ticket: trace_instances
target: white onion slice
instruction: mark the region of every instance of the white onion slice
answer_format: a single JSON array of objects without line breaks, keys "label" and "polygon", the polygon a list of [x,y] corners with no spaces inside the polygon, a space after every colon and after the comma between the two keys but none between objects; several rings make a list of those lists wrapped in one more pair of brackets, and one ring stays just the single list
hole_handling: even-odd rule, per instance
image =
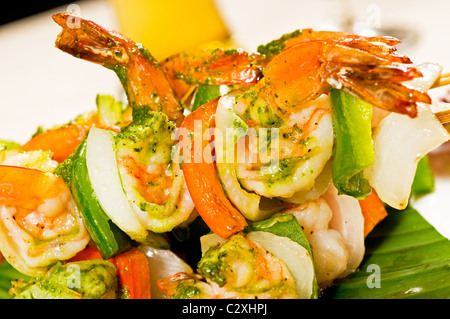
[{"label": "white onion slice", "polygon": [[248,238],[258,243],[278,258],[285,263],[295,281],[297,293],[300,299],[309,299],[313,296],[314,292],[315,271],[312,257],[305,248],[301,246],[297,243],[286,237],[280,237],[268,232],[260,231],[249,232]]},{"label": "white onion slice", "polygon": [[412,184],[416,170],[418,161],[429,152],[438,146],[450,139],[449,133],[447,131],[436,118],[430,109],[429,105],[423,104],[418,104],[418,116],[414,118],[395,113],[391,113],[381,121],[375,130],[373,138],[374,142],[375,159],[372,167],[367,170],[368,179],[371,185],[376,191],[382,201],[391,206],[397,209],[403,209],[407,206]]},{"label": "white onion slice", "polygon": [[170,250],[161,249],[157,249],[150,246],[141,245],[137,248],[146,255],[148,260],[150,276],[151,294],[151,299],[167,299],[166,295],[158,287],[156,282],[160,279],[169,277],[179,272],[193,273],[192,268],[183,260]]},{"label": "white onion slice", "polygon": [[86,152],[86,163],[91,184],[97,198],[102,208],[115,224],[132,238],[138,241],[144,240],[147,236],[147,232],[141,224],[131,208],[124,192],[119,174],[114,147],[114,143],[113,132],[93,127],[90,131],[87,139]]},{"label": "white onion slice", "polygon": [[403,83],[406,85],[423,91],[427,91],[433,84],[439,76],[443,68],[438,64],[434,63],[424,63],[413,66],[421,72],[423,76],[414,79]]}]

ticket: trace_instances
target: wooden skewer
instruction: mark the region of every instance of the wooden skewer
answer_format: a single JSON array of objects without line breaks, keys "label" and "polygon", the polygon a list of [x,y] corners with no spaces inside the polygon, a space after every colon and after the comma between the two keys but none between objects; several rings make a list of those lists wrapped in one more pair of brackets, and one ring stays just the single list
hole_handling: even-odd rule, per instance
[{"label": "wooden skewer", "polygon": [[435,115],[440,122],[441,124],[445,124],[450,123],[450,110],[446,110],[444,111],[443,111],[435,113]]},{"label": "wooden skewer", "polygon": [[[450,73],[444,73],[439,76],[430,88],[431,89],[441,87],[450,84]],[[446,124],[450,123],[450,110],[444,110],[446,111],[442,111],[435,113],[435,115],[440,122],[442,124]]]},{"label": "wooden skewer", "polygon": [[187,99],[191,97],[191,96],[194,92],[196,90],[196,86],[194,85],[192,85],[181,99],[180,101],[183,105],[185,103]]},{"label": "wooden skewer", "polygon": [[433,84],[430,89],[444,86],[450,84],[450,73],[444,73],[446,74],[441,74],[436,80]]}]

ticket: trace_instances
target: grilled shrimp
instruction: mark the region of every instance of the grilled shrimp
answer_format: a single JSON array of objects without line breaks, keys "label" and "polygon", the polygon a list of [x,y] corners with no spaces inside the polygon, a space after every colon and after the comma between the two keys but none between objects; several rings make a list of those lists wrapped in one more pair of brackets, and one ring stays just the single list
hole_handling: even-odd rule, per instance
[{"label": "grilled shrimp", "polygon": [[390,111],[406,114],[412,117],[417,116],[417,102],[431,103],[430,97],[424,92],[411,88],[401,83],[422,76],[421,72],[408,64],[412,62],[406,57],[397,53],[392,46],[400,42],[392,37],[366,37],[337,32],[323,32],[306,29],[299,32],[295,32],[267,45],[265,49],[278,47],[279,53],[273,56],[264,69],[265,86],[268,98],[279,108],[288,110],[302,102],[314,99],[332,87],[346,91],[377,107]]},{"label": "grilled shrimp", "polygon": [[80,19],[79,28],[66,24],[71,14],[57,14],[52,17],[63,29],[56,41],[56,46],[63,51],[86,60],[97,63],[115,71],[122,83],[133,110],[140,109],[142,118],[135,119],[133,111],[133,122],[122,129],[117,138],[117,160],[123,187],[140,222],[146,229],[159,233],[167,231],[187,220],[194,208],[185,184],[184,177],[179,166],[172,164],[171,154],[173,143],[171,135],[175,125],[180,125],[183,119],[182,107],[179,99],[171,84],[159,64],[144,47],[114,31],[105,29],[91,21]]},{"label": "grilled shrimp", "polygon": [[304,230],[306,236],[312,248],[318,284],[322,288],[327,286],[335,279],[346,270],[349,254],[341,234],[336,230],[330,228],[329,224],[332,218],[333,213],[327,203],[322,197],[317,200],[301,204],[282,213],[291,214],[295,216]]},{"label": "grilled shrimp", "polygon": [[194,205],[186,186],[183,173],[178,162],[171,159],[174,152],[174,141],[171,136],[175,128],[174,124],[168,120],[167,115],[157,112],[147,112],[143,111],[140,115],[135,114],[133,122],[123,129],[116,137],[117,161],[123,188],[134,211],[144,228],[159,233],[169,231],[183,222],[187,221],[194,209]]},{"label": "grilled shrimp", "polygon": [[415,117],[417,113],[416,102],[430,103],[431,99],[426,93],[402,84],[402,82],[422,77],[421,71],[411,65],[411,59],[397,52],[394,46],[401,42],[397,39],[385,36],[369,37],[340,32],[316,31],[310,29],[295,31],[258,48],[259,54],[247,54],[237,50],[208,50],[185,53],[181,53],[167,59],[162,63],[164,71],[171,80],[182,80],[190,84],[256,84],[262,96],[272,107],[288,111],[306,101],[313,100],[332,87],[344,90],[379,108]]},{"label": "grilled shrimp", "polygon": [[361,262],[365,251],[364,240],[364,222],[358,200],[352,197],[345,195],[338,195],[336,188],[331,184],[325,194],[316,200],[303,203],[283,212],[283,214],[291,214],[295,216],[304,230],[306,236],[312,247],[317,276],[318,283],[321,288],[324,288],[331,284],[335,279],[344,277],[352,273],[357,269]]},{"label": "grilled shrimp", "polygon": [[[239,164],[237,169],[239,180],[244,187],[266,197],[288,197],[299,191],[310,189],[332,154],[333,138],[329,102],[327,96],[322,96],[329,88],[334,87],[347,91],[372,104],[386,110],[407,114],[412,117],[417,115],[417,102],[429,103],[430,99],[426,93],[405,86],[401,82],[422,76],[418,70],[408,65],[409,59],[398,54],[391,45],[396,43],[395,39],[379,37],[369,38],[340,33],[305,30],[287,36],[266,46],[265,49],[278,47],[280,51],[276,53],[271,51],[265,53],[269,60],[263,71],[264,77],[253,87],[247,90],[234,101],[233,108],[250,127],[277,127],[280,131],[279,161],[276,173],[282,173],[269,176],[269,180],[259,172],[251,172],[249,164]],[[281,177],[285,178],[287,182],[276,185]],[[259,52],[265,52],[263,47]],[[276,181],[271,179],[276,176]]]},{"label": "grilled shrimp", "polygon": [[0,165],[0,178],[2,182],[0,186],[0,250],[7,260],[17,269],[23,273],[32,276],[38,276],[43,274],[47,268],[59,260],[64,260],[73,256],[87,245],[90,239],[72,195],[69,189],[62,179],[52,174],[34,169],[12,166]]},{"label": "grilled shrimp", "polygon": [[359,266],[363,258],[365,252],[364,237],[364,220],[358,200],[353,197],[343,194],[338,194],[338,191],[334,185],[330,184],[329,188],[322,197],[326,200],[333,213],[332,219],[330,222],[330,228],[336,229],[338,231],[342,234],[345,244],[349,252],[349,259],[347,263],[347,267],[343,273],[338,277],[344,277],[354,272]]},{"label": "grilled shrimp", "polygon": [[66,22],[75,17],[69,14],[55,14],[53,18],[63,29],[56,41],[56,46],[64,52],[101,65],[116,72],[122,84],[127,95],[129,104],[133,106],[148,106],[154,111],[161,111],[168,115],[170,120],[179,125],[183,119],[182,106],[170,83],[166,77],[159,64],[143,46],[138,44],[116,32],[102,27],[91,21],[80,19],[80,27],[74,26]]},{"label": "grilled shrimp", "polygon": [[[333,129],[331,121],[331,109],[329,97],[325,95],[303,105],[302,109],[287,116],[279,112],[275,112],[255,93],[252,98],[248,92],[232,101],[232,107],[236,112],[250,127],[255,128],[258,133],[261,128],[277,126],[278,134],[271,134],[271,144],[278,144],[277,154],[269,154],[272,156],[279,155],[274,164],[262,164],[258,159],[262,158],[262,152],[261,147],[255,151],[248,149],[248,154],[257,154],[257,159],[249,161],[239,161],[236,165],[236,170],[239,181],[245,188],[265,197],[289,197],[299,191],[311,189],[317,177],[322,171],[325,165],[332,155],[333,141]],[[253,147],[250,142],[247,147]]]},{"label": "grilled shrimp", "polygon": [[[205,272],[200,274],[208,278],[206,282],[202,276],[196,274],[178,273],[168,278],[157,281],[158,285],[169,298],[176,299],[188,298],[199,299],[226,299],[243,298],[247,299],[288,298],[298,298],[295,288],[294,280],[285,264],[258,243],[241,234],[236,234],[218,247],[210,248],[199,263],[199,270],[203,269]],[[215,272],[208,271],[209,267],[219,267]]]}]

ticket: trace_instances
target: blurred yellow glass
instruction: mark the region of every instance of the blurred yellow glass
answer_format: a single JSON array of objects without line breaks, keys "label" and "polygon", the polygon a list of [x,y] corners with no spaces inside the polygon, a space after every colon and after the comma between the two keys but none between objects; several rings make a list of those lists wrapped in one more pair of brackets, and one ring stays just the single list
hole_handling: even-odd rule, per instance
[{"label": "blurred yellow glass", "polygon": [[116,8],[120,30],[122,34],[144,45],[156,59],[161,60],[175,53],[200,47],[206,43],[217,41],[225,44],[229,40],[230,34],[217,9],[213,0],[110,0]]}]

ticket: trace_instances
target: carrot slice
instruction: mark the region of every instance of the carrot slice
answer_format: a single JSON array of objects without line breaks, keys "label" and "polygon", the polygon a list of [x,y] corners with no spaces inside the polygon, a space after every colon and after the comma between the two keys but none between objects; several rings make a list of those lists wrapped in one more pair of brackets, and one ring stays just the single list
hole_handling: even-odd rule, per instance
[{"label": "carrot slice", "polygon": [[130,299],[151,299],[149,268],[147,258],[144,253],[135,248],[129,250],[114,257],[114,264],[116,265],[120,286],[124,291],[126,296]]},{"label": "carrot slice", "polygon": [[[135,248],[131,248],[131,249],[116,256],[109,259],[107,259],[117,267],[117,276],[119,281],[119,285],[123,292],[123,295],[130,299],[151,299],[149,268],[147,258],[144,253]],[[103,259],[98,249],[95,245],[88,246],[76,255],[65,262],[74,262],[97,259]]]},{"label": "carrot slice", "polygon": [[87,125],[82,125],[73,124],[44,132],[31,138],[27,143],[22,146],[21,150],[26,151],[38,150],[51,151],[53,152],[53,159],[60,163],[69,157],[80,143],[83,141],[89,128]]},{"label": "carrot slice", "polygon": [[366,198],[362,200],[359,200],[359,202],[364,220],[364,235],[365,237],[372,231],[375,226],[385,218],[388,214],[385,208],[383,203],[373,188],[371,194]]},{"label": "carrot slice", "polygon": [[[86,248],[79,252],[73,257],[67,260],[66,262],[75,262],[88,260],[99,259],[103,259],[97,247],[93,245],[94,246],[87,246]],[[111,263],[114,259],[110,259]]]},{"label": "carrot slice", "polygon": [[[227,238],[237,232],[241,231],[247,226],[247,222],[240,212],[233,206],[225,194],[218,176],[214,162],[205,158],[205,149],[212,140],[203,140],[204,132],[215,125],[215,115],[218,103],[218,98],[212,101],[203,105],[186,117],[180,127],[187,130],[193,138],[190,142],[191,147],[190,160],[183,162],[182,168],[189,192],[199,214],[212,231],[222,238]],[[201,135],[198,135],[198,125],[201,124]],[[194,139],[201,137],[201,144]],[[183,144],[183,136],[180,136],[180,144]],[[197,150],[199,144],[203,147]]]}]

